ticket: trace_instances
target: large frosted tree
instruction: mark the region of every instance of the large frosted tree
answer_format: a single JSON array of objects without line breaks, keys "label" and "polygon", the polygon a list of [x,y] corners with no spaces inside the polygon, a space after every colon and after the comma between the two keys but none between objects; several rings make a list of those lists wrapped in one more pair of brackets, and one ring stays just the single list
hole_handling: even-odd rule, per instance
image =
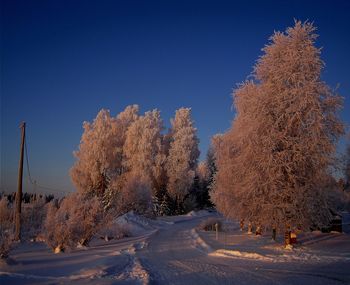
[{"label": "large frosted tree", "polygon": [[311,226],[319,226],[328,222],[331,217],[326,184],[329,176],[329,170],[334,160],[337,140],[343,133],[343,126],[336,113],[342,104],[342,99],[320,78],[324,64],[320,57],[321,50],[315,46],[316,35],[315,29],[311,23],[296,22],[294,27],[287,29],[285,33],[277,32],[273,34],[268,45],[263,48],[263,52],[254,69],[253,79],[242,84],[234,93],[234,102],[236,113],[231,129],[218,140],[215,147],[217,171],[212,198],[219,210],[229,217],[247,220],[266,227],[284,229],[288,227],[305,229]]},{"label": "large frosted tree", "polygon": [[89,195],[104,198],[108,189],[110,180],[124,172],[123,167],[123,148],[126,136],[126,132],[129,127],[138,117],[138,105],[133,105],[128,107],[115,118],[111,117],[109,110],[102,109],[98,114],[92,123],[84,122],[83,127],[84,130],[78,150],[74,152],[76,161],[70,171],[71,178],[75,186],[79,192]]},{"label": "large frosted tree", "polygon": [[170,197],[179,205],[183,202],[191,187],[192,186],[199,155],[200,154],[198,148],[199,140],[196,134],[197,130],[194,126],[194,123],[191,117],[191,108],[181,108],[176,111],[175,117],[171,122],[169,155],[167,159],[166,168],[168,179],[167,191]]},{"label": "large frosted tree", "polygon": [[109,111],[102,109],[92,123],[84,122],[83,126],[84,130],[80,143],[79,150],[74,152],[74,154],[77,160],[70,171],[71,178],[78,191],[85,194],[102,197],[108,185],[108,177],[113,174],[113,170],[119,165],[115,155],[116,149],[118,148],[117,141],[115,138],[114,129],[115,120],[110,115]]},{"label": "large frosted tree", "polygon": [[163,138],[161,133],[164,129],[163,122],[160,116],[160,111],[156,110],[146,112],[144,116],[141,116],[131,125],[126,134],[126,139],[124,147],[124,153],[125,159],[124,164],[126,169],[139,177],[149,181],[151,185],[154,194],[159,191],[162,183],[164,166],[166,158],[163,146]]}]

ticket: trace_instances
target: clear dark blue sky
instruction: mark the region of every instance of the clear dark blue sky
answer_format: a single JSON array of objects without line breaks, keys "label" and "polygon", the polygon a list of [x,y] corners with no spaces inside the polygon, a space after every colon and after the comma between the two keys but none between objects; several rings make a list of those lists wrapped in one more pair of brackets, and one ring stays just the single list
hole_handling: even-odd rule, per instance
[{"label": "clear dark blue sky", "polygon": [[[32,175],[39,183],[59,189],[72,190],[68,172],[74,160],[71,152],[78,147],[82,131],[82,121],[93,119],[101,108],[110,109],[113,116],[130,104],[139,104],[142,111],[159,108],[167,125],[178,107],[192,107],[193,115],[199,134],[201,152],[206,153],[211,135],[227,130],[234,115],[231,94],[236,84],[243,81],[249,74],[264,45],[274,30],[282,30],[293,24],[293,19],[312,20],[318,28],[319,38],[318,45],[323,47],[322,57],[326,64],[324,79],[333,87],[340,83],[339,93],[345,97],[345,107],[341,116],[348,125],[350,121],[350,2],[343,1],[128,1],[1,0],[1,190],[15,190],[20,134],[18,126],[22,120],[26,120],[29,153]],[[24,191],[32,191],[31,187],[26,183]],[[344,150],[344,141],[339,149]]]}]

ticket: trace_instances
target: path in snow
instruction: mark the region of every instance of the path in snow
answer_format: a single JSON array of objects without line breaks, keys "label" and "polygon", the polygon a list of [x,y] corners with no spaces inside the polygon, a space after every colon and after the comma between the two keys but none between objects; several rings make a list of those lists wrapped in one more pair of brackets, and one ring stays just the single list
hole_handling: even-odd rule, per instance
[{"label": "path in snow", "polygon": [[216,254],[222,245],[219,241],[210,243],[206,234],[197,233],[194,229],[207,215],[191,215],[165,218],[168,223],[159,224],[158,230],[133,238],[97,244],[86,250],[78,250],[71,253],[55,255],[45,246],[37,244],[22,246],[13,252],[13,256],[19,264],[8,266],[0,265],[0,284],[105,284],[179,284],[183,285],[210,284],[325,284],[350,284],[350,261],[346,260],[325,262],[301,262],[297,260],[288,260],[284,262],[274,262],[270,259],[258,258],[254,255],[248,257],[243,254],[245,249],[241,243],[233,244],[234,258],[228,258],[224,255]]},{"label": "path in snow", "polygon": [[136,252],[136,256],[144,269],[149,273],[149,284],[192,284],[301,284],[350,284],[350,272],[347,271],[350,267],[350,262],[333,263],[325,265],[319,264],[304,264],[297,262],[290,262],[279,264],[262,260],[232,259],[228,259],[224,257],[209,255],[212,250],[193,230],[203,218],[193,218],[193,219],[178,221],[173,225],[165,229],[161,229],[149,239],[148,246]]}]

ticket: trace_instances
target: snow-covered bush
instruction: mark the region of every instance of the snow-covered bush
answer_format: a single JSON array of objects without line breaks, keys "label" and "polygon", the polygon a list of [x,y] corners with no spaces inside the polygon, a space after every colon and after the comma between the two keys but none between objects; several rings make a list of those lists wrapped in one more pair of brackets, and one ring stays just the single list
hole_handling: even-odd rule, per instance
[{"label": "snow-covered bush", "polygon": [[22,207],[21,220],[22,218],[22,225],[21,230],[23,239],[27,240],[31,239],[35,239],[42,233],[43,227],[44,222],[46,217],[47,208],[45,199],[40,199],[40,198],[30,203],[26,204],[25,203]]},{"label": "snow-covered bush", "polygon": [[0,201],[0,258],[7,258],[14,238],[13,227],[12,220],[13,222],[13,212],[11,208],[9,206],[6,198],[2,198]]},{"label": "snow-covered bush", "polygon": [[52,248],[62,250],[74,248],[79,244],[87,246],[94,234],[98,231],[101,224],[103,216],[103,208],[97,197],[89,198],[75,192],[64,199],[58,209],[53,203],[49,204],[44,230],[46,243]]}]

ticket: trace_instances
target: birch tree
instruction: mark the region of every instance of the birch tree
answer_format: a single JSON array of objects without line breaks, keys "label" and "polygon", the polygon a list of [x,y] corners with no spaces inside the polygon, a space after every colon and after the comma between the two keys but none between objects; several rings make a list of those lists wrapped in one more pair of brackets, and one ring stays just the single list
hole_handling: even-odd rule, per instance
[{"label": "birch tree", "polygon": [[176,111],[175,117],[171,122],[171,128],[170,132],[171,136],[169,153],[166,164],[166,168],[168,179],[167,191],[170,197],[179,205],[183,202],[185,197],[189,192],[192,185],[199,155],[198,145],[199,141],[196,134],[196,128],[194,127],[194,123],[191,117],[191,108],[181,108]]},{"label": "birch tree", "polygon": [[110,111],[102,109],[92,123],[84,122],[83,127],[84,130],[78,151],[74,152],[74,155],[77,159],[70,172],[73,183],[79,192],[90,195],[101,197],[108,186],[108,178],[119,163],[115,158],[115,154],[118,147],[113,130],[114,120],[110,115]]},{"label": "birch tree", "polygon": [[326,224],[331,218],[326,182],[329,176],[329,169],[334,161],[334,155],[338,138],[343,134],[343,125],[338,116],[338,111],[342,104],[342,99],[320,78],[324,64],[320,57],[321,50],[315,46],[316,37],[315,28],[310,22],[302,23],[297,21],[294,27],[287,29],[285,33],[275,32],[268,43],[263,49],[264,54],[260,57],[253,71],[253,80],[245,82],[234,91],[234,102],[236,113],[231,129],[223,135],[216,147],[218,171],[216,175],[213,199],[219,210],[229,217],[248,220],[267,227],[284,229],[286,227],[305,229]]},{"label": "birch tree", "polygon": [[83,127],[84,130],[78,150],[73,153],[77,160],[70,171],[71,178],[75,186],[79,192],[92,196],[97,196],[104,199],[111,179],[123,173],[123,148],[127,130],[133,121],[137,120],[138,114],[138,105],[133,105],[128,107],[115,118],[111,117],[110,112],[104,109],[100,111],[92,123],[84,122]]},{"label": "birch tree", "polygon": [[131,125],[126,134],[126,139],[124,147],[124,151],[125,159],[124,164],[125,168],[132,172],[137,176],[141,177],[148,180],[152,186],[154,194],[159,191],[162,186],[164,164],[165,164],[166,157],[162,143],[162,136],[161,132],[164,130],[163,122],[160,116],[160,111],[156,110],[146,112],[144,116],[141,116]]}]

